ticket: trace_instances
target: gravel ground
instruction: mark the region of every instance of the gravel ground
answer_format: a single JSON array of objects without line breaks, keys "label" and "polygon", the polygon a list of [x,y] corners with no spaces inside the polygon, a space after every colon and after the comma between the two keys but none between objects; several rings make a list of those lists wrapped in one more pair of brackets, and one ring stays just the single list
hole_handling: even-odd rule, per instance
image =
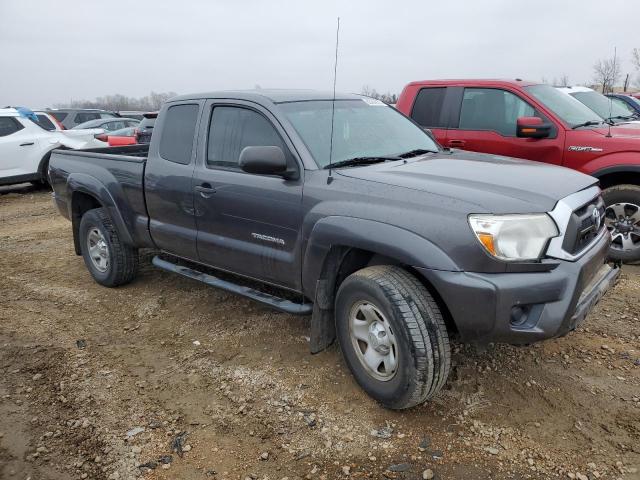
[{"label": "gravel ground", "polygon": [[527,347],[492,345],[485,349],[454,343],[453,370],[445,389],[434,401],[405,412],[384,411],[356,386],[335,346],[315,356],[308,353],[308,320],[274,312],[255,303],[155,269],[145,255],[139,278],[128,286],[110,290],[93,283],[80,257],[73,254],[70,224],[55,212],[48,192],[30,187],[0,188],[0,479],[247,479],[426,478],[459,479],[511,478],[640,479],[640,266],[626,266],[620,282],[590,316],[584,327],[566,337]]}]

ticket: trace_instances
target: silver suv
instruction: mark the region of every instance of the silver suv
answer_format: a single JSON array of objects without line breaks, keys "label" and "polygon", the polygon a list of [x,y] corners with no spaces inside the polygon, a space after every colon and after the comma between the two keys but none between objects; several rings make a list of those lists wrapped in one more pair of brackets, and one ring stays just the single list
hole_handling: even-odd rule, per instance
[{"label": "silver suv", "polygon": [[54,116],[66,129],[70,129],[79,124],[92,120],[110,118],[115,118],[119,117],[115,113],[98,109],[48,109],[47,112]]}]

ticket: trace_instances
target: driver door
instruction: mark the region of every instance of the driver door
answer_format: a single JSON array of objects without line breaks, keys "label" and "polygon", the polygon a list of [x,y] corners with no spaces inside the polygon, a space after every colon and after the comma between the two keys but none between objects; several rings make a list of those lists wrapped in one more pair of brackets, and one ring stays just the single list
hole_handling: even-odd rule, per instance
[{"label": "driver door", "polygon": [[[205,115],[200,134],[201,139],[193,182],[197,228],[197,249],[200,262],[212,266],[287,288],[299,290],[301,281],[300,274],[301,213],[303,170],[285,133],[267,110],[250,102],[221,100],[209,102],[205,107]],[[295,179],[285,179],[279,176],[247,173],[240,169],[238,163],[240,153],[245,146],[275,146],[282,148],[289,162],[299,173]]]}]

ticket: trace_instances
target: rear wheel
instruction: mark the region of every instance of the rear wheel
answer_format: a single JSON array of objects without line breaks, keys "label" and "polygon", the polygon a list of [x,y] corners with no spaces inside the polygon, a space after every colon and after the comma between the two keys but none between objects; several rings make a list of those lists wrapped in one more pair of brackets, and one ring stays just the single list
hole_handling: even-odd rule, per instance
[{"label": "rear wheel", "polygon": [[340,287],[336,299],[336,329],[345,360],[356,380],[367,393],[386,407],[394,409],[404,409],[420,404],[435,395],[443,386],[448,376],[450,365],[450,351],[448,335],[439,307],[424,286],[412,275],[397,266],[373,266],[358,271],[346,278]]},{"label": "rear wheel", "polygon": [[88,210],[82,217],[79,230],[80,245],[83,258],[86,266],[96,282],[107,287],[114,287],[128,283],[136,277],[138,266],[138,250],[123,243],[109,216],[103,208]]},{"label": "rear wheel", "polygon": [[612,242],[609,254],[610,258],[626,262],[640,261],[640,187],[633,185],[618,185],[603,190],[603,198],[606,204],[605,223],[612,236]]},{"label": "rear wheel", "polygon": [[40,176],[39,184],[45,187],[49,187],[50,185],[48,174],[48,170],[51,153],[52,152],[48,152],[43,158],[40,162],[39,172]]}]

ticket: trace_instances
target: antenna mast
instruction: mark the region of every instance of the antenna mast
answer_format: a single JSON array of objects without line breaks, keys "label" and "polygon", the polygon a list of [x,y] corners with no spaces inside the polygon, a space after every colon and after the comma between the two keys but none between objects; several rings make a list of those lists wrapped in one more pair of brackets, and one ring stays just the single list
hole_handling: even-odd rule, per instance
[{"label": "antenna mast", "polygon": [[[614,53],[612,71],[612,78],[611,93],[613,93],[615,85],[615,78],[617,66],[617,47],[614,47]],[[611,137],[611,129],[612,115],[612,111],[613,97],[609,96],[609,111],[608,126],[608,130],[607,137]]]},{"label": "antenna mast", "polygon": [[337,17],[336,43],[335,50],[334,72],[333,87],[332,109],[331,116],[331,128],[330,147],[329,170],[328,183],[332,177],[331,175],[332,155],[333,147],[334,125],[335,104],[336,90],[337,68],[338,55],[339,37],[340,19],[341,18]]}]

